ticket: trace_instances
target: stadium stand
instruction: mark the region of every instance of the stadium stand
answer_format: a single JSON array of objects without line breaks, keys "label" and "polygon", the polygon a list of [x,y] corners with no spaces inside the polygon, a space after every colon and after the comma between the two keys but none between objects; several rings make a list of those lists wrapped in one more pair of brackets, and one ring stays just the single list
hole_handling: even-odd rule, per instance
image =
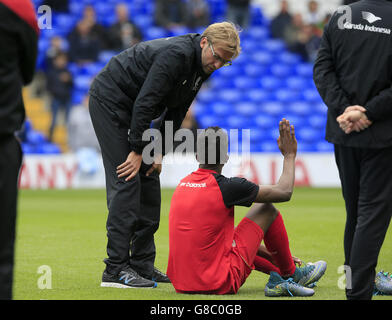
[{"label": "stadium stand", "polygon": [[[312,79],[312,63],[305,61],[297,54],[290,52],[283,40],[271,38],[269,28],[270,18],[264,15],[260,6],[251,5],[251,22],[249,28],[241,32],[242,53],[235,61],[232,66],[223,68],[214,73],[199,94],[193,106],[193,113],[202,128],[216,124],[226,129],[249,128],[251,133],[251,152],[279,152],[276,144],[277,134],[276,125],[283,116],[287,118],[296,126],[300,152],[331,152],[331,146],[324,141],[326,107],[319,96]],[[132,16],[132,20],[142,31],[144,40],[177,35],[192,32],[202,32],[203,28],[195,29],[183,28],[174,32],[158,27],[154,23],[154,1],[136,0],[69,0],[69,13],[53,13],[52,28],[41,30],[37,68],[42,71],[46,70],[45,54],[53,36],[66,37],[80,19],[85,5],[91,5],[95,8],[98,22],[106,28],[115,22],[115,5],[119,3],[128,3]],[[40,110],[45,113],[36,103],[26,103],[28,119],[26,140],[23,146],[25,153],[55,153],[67,151],[65,133],[60,134],[61,138],[54,139],[60,147],[47,142],[44,135],[35,130],[45,131],[34,116]],[[88,90],[91,80],[116,52],[106,50],[99,54],[98,61],[81,66],[74,63],[68,64],[74,80],[72,104],[79,104]],[[226,0],[209,0],[211,22],[221,21],[225,20]],[[35,6],[40,6],[43,0],[34,0]],[[35,108],[34,113],[27,108]]]}]

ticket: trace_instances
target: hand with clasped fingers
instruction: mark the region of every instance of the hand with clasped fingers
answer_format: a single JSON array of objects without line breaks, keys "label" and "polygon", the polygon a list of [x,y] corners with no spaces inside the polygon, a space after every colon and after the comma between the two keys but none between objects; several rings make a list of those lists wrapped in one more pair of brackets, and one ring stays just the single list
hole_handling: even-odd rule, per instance
[{"label": "hand with clasped fingers", "polygon": [[373,124],[367,117],[366,110],[363,106],[355,105],[354,106],[350,106],[346,108],[343,114],[342,114],[336,119],[339,124],[340,128],[347,134],[353,133],[353,131],[358,132],[362,131],[366,129]]}]

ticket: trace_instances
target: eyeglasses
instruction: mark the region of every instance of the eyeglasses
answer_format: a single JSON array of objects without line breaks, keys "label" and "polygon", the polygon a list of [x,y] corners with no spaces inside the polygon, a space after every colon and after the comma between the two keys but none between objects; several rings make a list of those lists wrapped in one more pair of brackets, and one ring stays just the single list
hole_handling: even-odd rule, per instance
[{"label": "eyeglasses", "polygon": [[226,66],[230,66],[232,65],[232,61],[230,60],[226,60],[222,59],[219,55],[216,54],[213,48],[212,43],[208,41],[209,46],[211,50],[212,54],[214,58],[222,63],[222,65],[226,67]]}]

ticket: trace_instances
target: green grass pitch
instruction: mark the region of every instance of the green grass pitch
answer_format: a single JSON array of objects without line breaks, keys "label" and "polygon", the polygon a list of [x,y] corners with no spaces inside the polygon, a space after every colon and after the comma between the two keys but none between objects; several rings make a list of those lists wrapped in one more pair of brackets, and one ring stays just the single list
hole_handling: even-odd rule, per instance
[{"label": "green grass pitch", "polygon": [[[202,295],[178,295],[170,284],[160,284],[154,289],[128,289],[100,288],[100,282],[104,266],[103,260],[106,256],[106,232],[105,227],[107,212],[105,190],[47,190],[43,191],[21,190],[19,196],[14,281],[14,299],[21,300],[179,300],[220,300],[261,300],[268,299],[264,294],[264,288],[269,276],[254,270],[237,295],[214,296]],[[277,205],[284,218],[289,237],[292,254],[307,262],[322,259],[328,262],[327,272],[315,288],[316,294],[312,297],[302,299],[330,300],[345,300],[344,290],[339,289],[338,283],[342,281],[342,274],[338,272],[339,266],[343,264],[343,234],[345,219],[344,203],[339,189],[326,189],[296,188],[290,202]],[[166,271],[168,252],[168,215],[173,189],[163,189],[162,196],[161,225],[155,236],[157,249],[156,266],[162,270]],[[379,258],[377,270],[392,271],[392,234],[389,230]],[[248,209],[236,207],[236,224],[242,218]],[[392,299],[390,295],[374,299]],[[271,298],[277,300],[283,298]]]}]

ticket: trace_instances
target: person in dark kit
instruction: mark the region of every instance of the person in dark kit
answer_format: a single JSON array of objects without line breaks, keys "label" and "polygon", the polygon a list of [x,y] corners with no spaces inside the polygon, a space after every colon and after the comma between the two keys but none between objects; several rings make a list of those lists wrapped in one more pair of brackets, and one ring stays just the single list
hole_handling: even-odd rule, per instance
[{"label": "person in dark kit", "polygon": [[244,29],[248,28],[250,24],[250,9],[251,1],[249,0],[227,0],[227,6],[226,19],[234,23]]},{"label": "person in dark kit", "polygon": [[347,299],[372,299],[375,279],[375,269],[380,251],[389,225],[392,213],[392,62],[392,2],[384,0],[364,0],[352,4],[341,12],[335,12],[330,21],[325,27],[321,45],[314,67],[314,80],[320,94],[328,108],[326,139],[334,144],[336,161],[340,177],[347,216],[344,235],[345,264],[351,272],[346,272],[347,280],[346,293]]},{"label": "person in dark kit", "polygon": [[108,33],[111,39],[111,48],[119,52],[128,48],[142,40],[142,33],[138,26],[130,20],[128,6],[122,3],[117,5],[116,8],[117,21],[111,26]]},{"label": "person in dark kit", "polygon": [[282,39],[284,38],[286,28],[291,26],[290,25],[292,20],[292,16],[289,9],[289,5],[287,0],[282,0],[281,3],[281,7],[280,11],[277,16],[274,17],[271,21],[270,27],[271,35],[273,38],[277,38]]},{"label": "person in dark kit", "polygon": [[89,109],[93,124],[101,149],[106,177],[107,203],[109,212],[107,223],[107,234],[108,238],[106,268],[103,274],[101,286],[112,287],[156,287],[156,282],[169,282],[168,277],[153,266],[156,253],[154,239],[154,234],[159,227],[160,213],[160,185],[159,176],[162,156],[171,150],[163,147],[160,155],[157,150],[153,164],[143,161],[143,148],[150,143],[142,139],[143,133],[150,128],[152,120],[162,117],[161,131],[164,138],[166,122],[173,125],[173,132],[179,129],[188,110],[202,84],[216,70],[231,63],[240,53],[240,42],[237,29],[233,24],[226,22],[209,25],[202,34],[193,34],[141,42],[113,57],[93,81],[90,90]]},{"label": "person in dark kit", "polygon": [[186,5],[183,1],[179,0],[155,0],[155,6],[154,19],[156,25],[164,28],[170,30],[183,27],[186,25],[187,9]]},{"label": "person in dark kit", "polygon": [[52,119],[51,124],[49,129],[48,138],[51,142],[53,140],[53,136],[57,123],[58,115],[59,111],[63,111],[65,115],[65,121],[67,124],[69,112],[71,107],[71,100],[73,84],[73,78],[71,73],[67,67],[68,58],[65,52],[60,52],[54,59],[52,67],[48,70],[47,77],[47,88],[49,93],[51,97],[51,109]]},{"label": "person in dark kit", "polygon": [[72,33],[70,33],[68,37],[69,45],[69,60],[73,62],[77,63],[81,65],[97,61],[101,48],[101,43],[98,37],[92,31],[92,27],[90,23],[86,20],[81,20],[77,25]]},{"label": "person in dark kit", "polygon": [[12,300],[12,292],[14,261],[14,251],[18,190],[17,186],[19,172],[22,161],[22,152],[20,144],[15,137],[15,133],[20,130],[25,118],[25,112],[22,94],[22,86],[31,83],[34,74],[38,47],[38,37],[39,31],[33,4],[28,0],[0,0],[0,125],[0,200],[1,204],[0,217],[0,300]]}]

